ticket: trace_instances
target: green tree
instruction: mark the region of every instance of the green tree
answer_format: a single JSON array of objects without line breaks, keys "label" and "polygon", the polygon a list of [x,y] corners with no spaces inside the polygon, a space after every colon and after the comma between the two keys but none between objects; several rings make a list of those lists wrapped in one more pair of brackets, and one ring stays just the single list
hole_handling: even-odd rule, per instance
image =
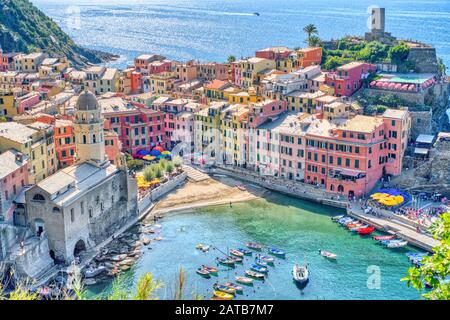
[{"label": "green tree", "polygon": [[399,64],[405,61],[408,57],[410,50],[409,46],[408,46],[404,44],[400,44],[390,48],[388,52],[388,55],[392,62],[396,64]]},{"label": "green tree", "polygon": [[322,42],[320,38],[318,36],[314,35],[312,35],[309,39],[309,46],[312,47],[318,47],[320,46]]},{"label": "green tree", "polygon": [[343,65],[343,59],[339,57],[333,56],[329,56],[326,60],[322,67],[323,67],[324,70],[332,70],[339,66]]},{"label": "green tree", "polygon": [[388,46],[379,42],[375,41],[366,44],[364,48],[358,52],[356,58],[360,60],[372,63],[380,62],[384,60],[388,57]]},{"label": "green tree", "polygon": [[228,63],[231,63],[236,61],[236,57],[233,55],[229,55],[227,59]]},{"label": "green tree", "polygon": [[311,44],[311,37],[318,34],[318,31],[315,25],[313,24],[307,24],[303,29],[303,30],[307,35],[307,42],[309,46],[313,46]]},{"label": "green tree", "polygon": [[427,283],[431,287],[430,291],[422,294],[425,299],[434,300],[450,300],[450,217],[450,213],[445,213],[431,226],[430,231],[435,239],[440,240],[440,244],[433,249],[433,255],[429,256],[423,258],[421,267],[410,267],[407,276],[401,280],[406,281],[408,286],[411,286],[415,288],[421,293]]},{"label": "green tree", "polygon": [[446,75],[447,68],[442,58],[438,58],[438,71],[440,75]]},{"label": "green tree", "polygon": [[127,162],[126,160],[128,169],[132,170],[133,171],[138,171],[142,169],[144,165],[144,162],[141,160],[137,159],[133,159],[128,161]]}]

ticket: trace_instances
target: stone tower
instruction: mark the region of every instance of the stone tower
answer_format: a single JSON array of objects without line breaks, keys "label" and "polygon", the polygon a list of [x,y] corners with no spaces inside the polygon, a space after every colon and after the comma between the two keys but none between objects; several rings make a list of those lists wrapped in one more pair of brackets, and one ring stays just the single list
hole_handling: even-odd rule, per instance
[{"label": "stone tower", "polygon": [[107,158],[105,155],[104,128],[104,121],[101,115],[101,110],[96,98],[92,93],[86,90],[80,94],[76,105],[75,116],[74,129],[76,152],[76,162],[81,163],[87,161],[96,165],[101,166],[107,162]]}]

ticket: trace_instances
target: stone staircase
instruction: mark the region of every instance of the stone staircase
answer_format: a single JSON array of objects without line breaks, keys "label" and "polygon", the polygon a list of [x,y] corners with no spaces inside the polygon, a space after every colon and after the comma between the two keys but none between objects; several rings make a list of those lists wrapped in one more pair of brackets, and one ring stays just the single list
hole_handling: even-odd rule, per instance
[{"label": "stone staircase", "polygon": [[201,171],[190,166],[183,165],[183,169],[187,174],[189,179],[190,179],[196,182],[204,181],[205,180],[210,179],[210,177],[205,173],[201,172]]}]

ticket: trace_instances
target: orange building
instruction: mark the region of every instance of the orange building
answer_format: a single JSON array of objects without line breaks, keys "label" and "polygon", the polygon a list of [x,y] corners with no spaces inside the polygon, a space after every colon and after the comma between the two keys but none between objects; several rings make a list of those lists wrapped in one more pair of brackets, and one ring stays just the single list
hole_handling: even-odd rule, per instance
[{"label": "orange building", "polygon": [[75,145],[73,127],[73,122],[70,120],[56,119],[55,122],[54,138],[55,140],[55,152],[57,156],[59,164],[59,168],[64,168],[68,166],[73,165],[75,158]]},{"label": "orange building", "polygon": [[311,48],[307,48],[301,49],[297,51],[298,59],[298,66],[301,67],[307,67],[313,65],[320,65],[322,58],[322,53],[323,55],[322,48],[320,47],[309,47]]}]

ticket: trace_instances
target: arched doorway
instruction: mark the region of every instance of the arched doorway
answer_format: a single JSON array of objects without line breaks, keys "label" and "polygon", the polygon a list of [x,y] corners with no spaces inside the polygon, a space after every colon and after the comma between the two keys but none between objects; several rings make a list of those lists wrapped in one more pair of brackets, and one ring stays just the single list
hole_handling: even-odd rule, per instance
[{"label": "arched doorway", "polygon": [[45,224],[44,220],[37,218],[39,219],[35,219],[34,222],[36,235],[39,237],[44,233],[45,229]]},{"label": "arched doorway", "polygon": [[73,254],[74,254],[75,257],[77,257],[84,251],[86,251],[86,247],[85,243],[81,238],[75,245]]},{"label": "arched doorway", "polygon": [[337,189],[338,192],[343,193],[344,192],[344,188],[343,185],[339,185]]},{"label": "arched doorway", "polygon": [[353,198],[355,195],[354,191],[352,190],[350,190],[348,194],[350,198]]}]

